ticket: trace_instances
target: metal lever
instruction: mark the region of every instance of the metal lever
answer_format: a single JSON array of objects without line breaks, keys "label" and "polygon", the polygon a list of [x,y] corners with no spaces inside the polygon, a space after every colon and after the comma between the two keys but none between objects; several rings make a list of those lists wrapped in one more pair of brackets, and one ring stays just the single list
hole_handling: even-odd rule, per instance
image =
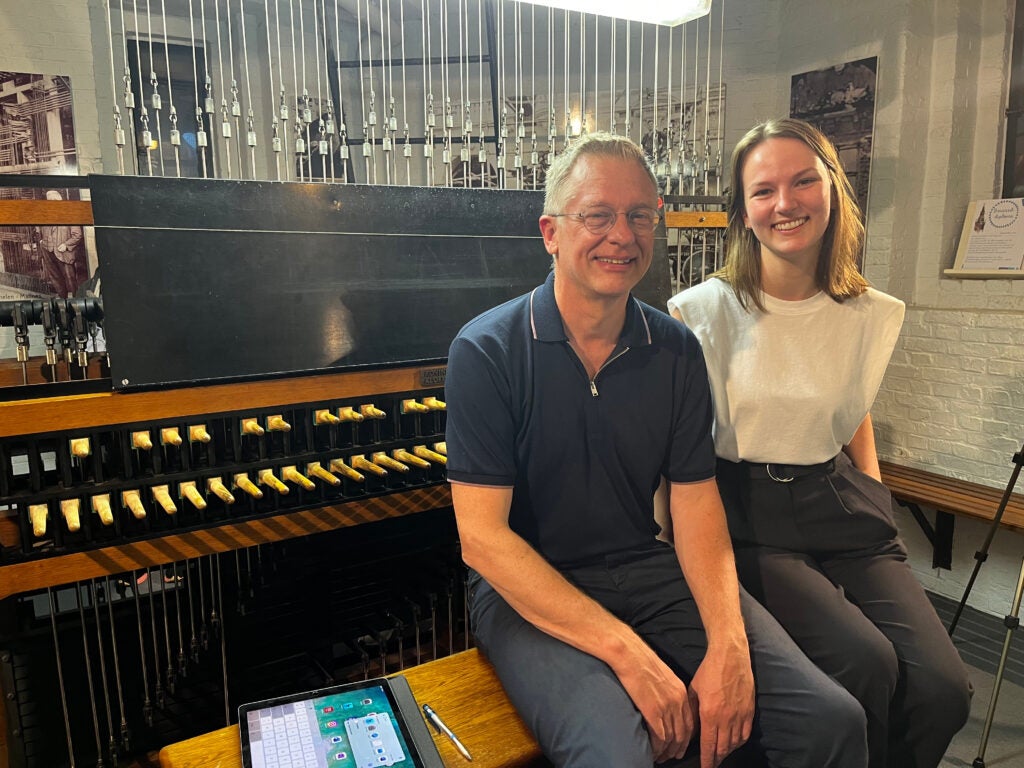
[{"label": "metal lever", "polygon": [[73,316],[73,326],[74,340],[78,366],[82,369],[84,379],[88,379],[88,360],[87,349],[89,337],[85,306],[82,301],[68,300]]},{"label": "metal lever", "polygon": [[[55,369],[57,358],[56,348],[57,338],[57,329],[54,311],[53,302],[47,301],[42,303],[41,312],[41,318],[44,334],[44,342],[46,349],[46,361],[48,365]],[[54,381],[56,378],[56,373],[54,369]]]},{"label": "metal lever", "polygon": [[17,361],[22,365],[23,380],[23,384],[28,385],[27,365],[29,345],[28,324],[28,318],[25,311],[25,306],[23,302],[14,303],[12,315],[15,334],[15,339],[17,347]]}]

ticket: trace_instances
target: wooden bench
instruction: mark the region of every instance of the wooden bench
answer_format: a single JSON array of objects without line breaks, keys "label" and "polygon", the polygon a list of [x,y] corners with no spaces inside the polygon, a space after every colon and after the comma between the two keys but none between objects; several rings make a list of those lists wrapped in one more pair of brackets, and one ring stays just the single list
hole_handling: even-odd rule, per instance
[{"label": "wooden bench", "polygon": [[[475,648],[460,653],[413,667],[402,672],[418,701],[430,703],[465,745],[473,757],[471,765],[460,755],[446,737],[431,731],[445,765],[452,768],[551,768],[532,735],[509,702],[491,665]],[[239,732],[236,724],[216,731],[164,747],[159,754],[160,768],[241,768]]]},{"label": "wooden bench", "polygon": [[[883,481],[898,502],[909,509],[928,537],[933,547],[933,567],[950,569],[952,560],[952,543],[955,514],[990,521],[994,519],[1005,490],[953,478],[919,469],[882,461],[880,467]],[[1012,492],[1000,521],[1001,526],[1024,532],[1024,495]],[[921,511],[922,506],[935,510],[936,516],[934,526]]]},{"label": "wooden bench", "polygon": [[[430,730],[446,768],[552,768],[533,736],[510,703],[491,664],[476,648],[413,667],[398,673],[405,676],[418,702],[431,704],[472,755],[472,764],[465,760],[447,738]],[[240,744],[238,725],[233,725],[164,747],[159,753],[160,768],[241,768]],[[734,756],[728,764],[734,768],[765,768],[759,760],[743,759]],[[699,755],[691,755],[679,764],[679,768],[699,768]]]}]

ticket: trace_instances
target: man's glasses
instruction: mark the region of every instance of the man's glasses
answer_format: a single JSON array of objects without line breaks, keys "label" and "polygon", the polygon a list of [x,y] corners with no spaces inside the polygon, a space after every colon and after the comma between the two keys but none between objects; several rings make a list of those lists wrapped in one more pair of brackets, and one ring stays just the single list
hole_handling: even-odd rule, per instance
[{"label": "man's glasses", "polygon": [[[605,234],[614,227],[620,213],[607,206],[592,206],[581,212],[573,213],[547,214],[554,217],[571,217],[581,222],[587,230],[594,234]],[[660,214],[654,208],[640,207],[624,212],[620,212],[625,214],[629,226],[635,233],[649,233],[655,230],[660,220]]]}]

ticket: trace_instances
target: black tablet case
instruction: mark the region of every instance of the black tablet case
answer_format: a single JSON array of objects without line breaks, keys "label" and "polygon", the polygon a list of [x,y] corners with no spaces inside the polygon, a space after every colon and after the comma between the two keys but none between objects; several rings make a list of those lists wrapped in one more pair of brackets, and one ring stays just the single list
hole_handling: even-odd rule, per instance
[{"label": "black tablet case", "polygon": [[[386,678],[371,679],[347,686],[333,686],[308,692],[308,698],[317,698],[332,689],[381,685],[391,691],[405,727],[404,734],[411,740],[424,768],[445,768],[444,764],[425,722],[418,704],[405,677],[400,674]],[[271,699],[240,706],[238,713],[241,739],[247,740],[247,731],[244,725],[246,711],[256,705],[261,709],[276,699]],[[245,767],[251,765],[245,743],[243,743],[242,756]],[[288,696],[279,698],[283,699],[294,697]]]}]

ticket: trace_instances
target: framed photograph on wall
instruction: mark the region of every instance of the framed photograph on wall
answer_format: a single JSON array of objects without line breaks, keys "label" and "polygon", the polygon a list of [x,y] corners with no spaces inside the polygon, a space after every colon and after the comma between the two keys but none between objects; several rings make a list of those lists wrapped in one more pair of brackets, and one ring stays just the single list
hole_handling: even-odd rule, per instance
[{"label": "framed photograph on wall", "polygon": [[840,64],[792,76],[790,116],[802,119],[814,125],[830,138],[838,150],[841,162],[853,187],[862,211],[867,210],[871,153],[872,147],[877,69],[877,56]]},{"label": "framed photograph on wall", "polygon": [[[54,186],[0,186],[0,199],[79,200],[87,197],[87,191],[72,187],[59,177],[78,174],[78,165],[70,79],[64,75],[0,72],[0,173],[14,175],[55,175]],[[26,225],[0,227],[0,300],[15,300],[75,295],[94,275],[96,263],[92,228],[78,225]]]}]

